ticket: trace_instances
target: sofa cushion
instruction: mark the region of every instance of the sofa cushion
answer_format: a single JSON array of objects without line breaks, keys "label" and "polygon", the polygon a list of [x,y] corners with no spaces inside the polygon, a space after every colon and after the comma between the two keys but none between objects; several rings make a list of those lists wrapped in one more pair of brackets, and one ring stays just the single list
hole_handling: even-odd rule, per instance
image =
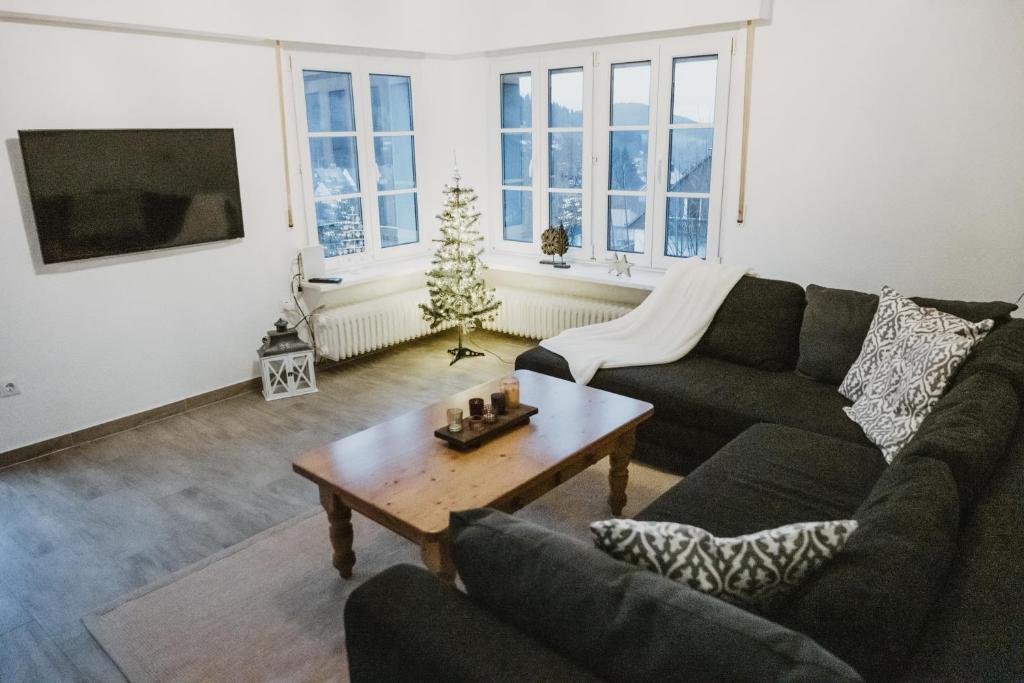
[{"label": "sofa cushion", "polygon": [[862,394],[852,407],[844,409],[848,416],[862,426],[867,437],[880,448],[887,461],[891,462],[915,434],[923,421],[942,397],[950,380],[970,353],[979,339],[991,329],[991,319],[976,323],[974,332],[962,329],[943,329],[945,322],[937,322],[934,317],[947,315],[928,309],[921,309],[927,312],[917,321],[905,323],[897,332],[894,346],[879,363],[873,374],[863,385]]},{"label": "sofa cushion", "polygon": [[[390,567],[354,589],[345,604],[344,615],[348,670],[346,677],[337,671],[323,673],[325,680],[350,680],[354,683],[375,683],[381,681],[415,681],[419,683],[547,683],[554,681],[597,683],[601,680],[586,669],[558,654],[473,601],[466,595],[421,567],[400,564]],[[328,622],[323,627],[336,629]]]},{"label": "sofa cushion", "polygon": [[954,379],[954,383],[965,381],[969,377],[979,373],[991,373],[1003,377],[1012,383],[1020,394],[1024,395],[1024,320],[1015,319],[996,328],[977,346]]},{"label": "sofa cushion", "polygon": [[671,364],[602,370],[595,376],[591,386],[652,402],[659,418],[679,422],[733,437],[757,423],[777,423],[839,437],[857,443],[870,445],[861,429],[843,413],[842,408],[851,405],[833,386],[803,377],[793,372],[776,372],[757,369],[714,358],[693,356]]},{"label": "sofa cushion", "polygon": [[611,681],[666,680],[737,681],[785,681],[860,680],[848,666],[807,638],[727,603],[631,565],[614,560],[588,544],[488,509],[451,514],[451,525],[455,561],[469,596],[552,648]]},{"label": "sofa cushion", "polygon": [[[823,287],[811,283],[806,290],[807,303],[801,328],[798,371],[816,379],[837,384],[841,383],[858,355],[878,305],[878,295],[856,291]],[[912,301],[920,306],[931,307],[974,323],[988,318],[1000,323],[1006,321],[1017,306],[1006,302],[971,302],[912,297]]]},{"label": "sofa cushion", "polygon": [[795,523],[733,537],[718,537],[699,527],[671,522],[641,521],[616,518],[594,522],[589,526],[595,545],[612,557],[644,568],[700,591],[738,605],[762,607],[775,602],[791,591],[835,554],[857,528],[856,520],[840,520]]},{"label": "sofa cushion", "polygon": [[1006,322],[1012,313],[1019,308],[1016,304],[1000,301],[980,302],[937,299],[922,297],[910,297],[914,302],[921,306],[938,309],[938,310],[972,322],[979,322],[986,319],[990,319],[997,323]]},{"label": "sofa cushion", "polygon": [[839,392],[852,401],[857,401],[864,393],[865,387],[875,376],[876,372],[883,372],[897,346],[905,341],[905,331],[912,327],[916,333],[957,332],[975,342],[984,338],[994,325],[990,318],[977,323],[931,308],[924,308],[887,286],[882,286],[879,306],[869,328],[860,352],[839,387]]},{"label": "sofa cushion", "polygon": [[753,367],[772,370],[792,369],[795,365],[799,348],[799,336],[805,301],[804,290],[798,285],[790,282],[745,276],[736,284],[715,315],[710,326],[696,347],[697,352]]},{"label": "sofa cushion", "polygon": [[941,460],[948,465],[956,483],[962,509],[972,507],[999,461],[1003,458],[1021,412],[1019,397],[1010,381],[996,374],[982,372],[975,374],[954,386],[922,423],[916,435],[901,453],[900,458],[929,457]]},{"label": "sofa cushion", "polygon": [[877,295],[849,290],[827,288],[812,284],[807,287],[806,294],[807,302],[800,333],[799,358],[796,369],[809,377],[837,385],[841,383],[859,354],[878,304]]},{"label": "sofa cushion", "polygon": [[811,636],[844,659],[870,681],[892,679],[899,673],[905,658],[915,645],[926,616],[941,590],[956,549],[959,520],[959,504],[954,481],[945,462],[928,458],[900,459],[883,473],[867,499],[853,516],[861,525],[831,562],[794,592],[791,602],[771,614],[779,622]]},{"label": "sofa cushion", "polygon": [[959,551],[938,599],[929,614],[907,670],[905,680],[921,682],[948,681],[1024,681],[1024,584],[1021,578],[1021,561],[1024,555],[1024,428],[1023,423],[1012,438],[1009,448],[965,520],[959,538]]},{"label": "sofa cushion", "polygon": [[749,429],[729,443],[710,459],[636,515],[639,520],[679,522],[700,527],[720,536],[736,536],[791,523],[848,518],[857,510],[885,468],[885,463],[877,449],[858,445],[839,439],[778,425],[759,425]]}]

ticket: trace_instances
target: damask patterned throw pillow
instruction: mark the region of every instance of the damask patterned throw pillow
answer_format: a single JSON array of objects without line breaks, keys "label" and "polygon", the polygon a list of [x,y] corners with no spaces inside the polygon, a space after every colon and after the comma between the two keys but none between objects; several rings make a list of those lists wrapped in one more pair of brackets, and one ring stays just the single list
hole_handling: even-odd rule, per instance
[{"label": "damask patterned throw pillow", "polygon": [[989,319],[973,324],[963,320],[958,328],[938,318],[945,315],[931,309],[922,309],[925,313],[916,319],[907,321],[897,330],[889,351],[879,362],[874,374],[864,382],[861,394],[852,407],[843,408],[847,415],[862,427],[866,436],[880,448],[887,462],[892,463],[899,451],[907,444],[944,393],[949,381],[976,345],[992,329],[993,321]]},{"label": "damask patterned throw pillow", "polygon": [[855,403],[863,395],[865,386],[882,366],[887,364],[902,332],[912,325],[918,333],[931,332],[935,333],[960,331],[964,336],[977,342],[992,328],[992,320],[973,323],[953,315],[919,305],[887,286],[882,286],[878,306],[858,356],[839,387],[839,392]]},{"label": "damask patterned throw pillow", "polygon": [[596,546],[613,557],[645,568],[703,592],[739,605],[768,606],[796,586],[837,552],[856,529],[858,523],[854,520],[798,523],[736,537],[720,538],[698,527],[670,522],[647,522],[623,519],[612,519],[592,523],[590,528]]}]

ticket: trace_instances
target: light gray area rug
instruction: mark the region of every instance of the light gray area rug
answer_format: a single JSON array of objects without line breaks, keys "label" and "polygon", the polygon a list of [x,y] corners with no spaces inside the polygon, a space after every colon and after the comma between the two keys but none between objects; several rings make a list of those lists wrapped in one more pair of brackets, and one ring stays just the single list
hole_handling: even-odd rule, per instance
[{"label": "light gray area rug", "polygon": [[[132,682],[178,682],[224,680],[267,681],[348,681],[342,616],[345,602],[353,589],[385,568],[401,562],[419,563],[419,551],[413,544],[355,513],[353,519],[357,560],[352,580],[342,580],[331,565],[327,518],[318,508],[282,524],[151,585],[125,596],[83,619],[89,630]],[[579,538],[589,538],[589,522],[611,516],[607,507],[607,461],[600,462],[526,507],[517,516]],[[635,514],[679,479],[675,476],[633,463],[630,468],[626,515]]]}]

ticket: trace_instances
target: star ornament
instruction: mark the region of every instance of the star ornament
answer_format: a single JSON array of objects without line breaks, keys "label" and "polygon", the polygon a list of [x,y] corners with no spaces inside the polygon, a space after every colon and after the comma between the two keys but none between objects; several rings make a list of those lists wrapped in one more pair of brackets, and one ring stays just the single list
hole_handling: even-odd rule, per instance
[{"label": "star ornament", "polygon": [[612,258],[607,258],[606,261],[609,265],[608,272],[610,274],[614,273],[618,278],[624,274],[628,277],[632,277],[630,271],[634,264],[628,261],[627,256],[623,253],[621,260],[619,257],[620,255],[616,253]]}]

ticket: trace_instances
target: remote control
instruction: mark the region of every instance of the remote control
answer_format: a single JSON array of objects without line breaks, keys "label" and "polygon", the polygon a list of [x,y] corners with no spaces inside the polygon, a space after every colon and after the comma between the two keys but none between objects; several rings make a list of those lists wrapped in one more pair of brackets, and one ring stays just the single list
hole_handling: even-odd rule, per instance
[{"label": "remote control", "polygon": [[313,278],[309,278],[307,282],[311,283],[336,284],[343,282],[343,277],[315,277]]}]

